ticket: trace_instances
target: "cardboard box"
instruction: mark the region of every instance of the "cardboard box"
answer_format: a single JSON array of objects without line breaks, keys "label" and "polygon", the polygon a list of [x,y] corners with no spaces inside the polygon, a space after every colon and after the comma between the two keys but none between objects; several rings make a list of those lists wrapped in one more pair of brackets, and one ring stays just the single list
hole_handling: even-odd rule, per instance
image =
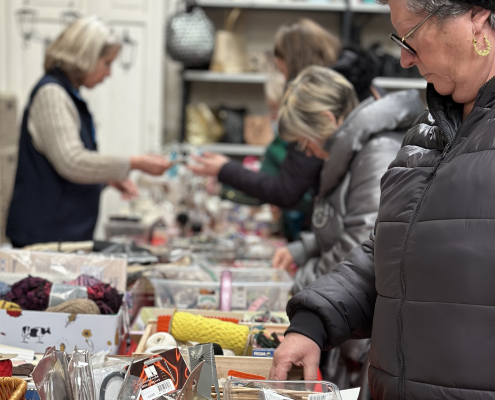
[{"label": "cardboard box", "polygon": [[20,250],[0,250],[0,266],[1,280],[6,283],[13,284],[29,275],[42,278],[47,279],[53,283],[59,283],[77,278],[79,275],[84,274],[92,276],[114,287],[121,292],[125,292],[126,288],[127,274],[127,262],[125,258],[114,256],[106,256],[99,254],[78,255],[72,254],[40,252]]},{"label": "cardboard box", "polygon": [[27,311],[12,311],[0,310],[0,340],[2,344],[12,346],[34,350],[37,353],[44,353],[47,348],[54,346],[58,349],[72,352],[75,346],[79,349],[84,349],[94,353],[103,350],[110,349],[110,354],[117,354],[121,340],[124,334],[123,317],[124,310],[122,308],[117,315],[92,315]]}]

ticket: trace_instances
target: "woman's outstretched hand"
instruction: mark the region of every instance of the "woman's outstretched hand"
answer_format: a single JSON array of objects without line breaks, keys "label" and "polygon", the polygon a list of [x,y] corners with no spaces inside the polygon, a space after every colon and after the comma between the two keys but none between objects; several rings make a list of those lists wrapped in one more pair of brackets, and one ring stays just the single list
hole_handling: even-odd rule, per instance
[{"label": "woman's outstretched hand", "polygon": [[164,157],[157,155],[142,155],[131,157],[131,169],[135,169],[140,170],[151,175],[157,176],[161,175],[168,169],[172,166],[172,163]]},{"label": "woman's outstretched hand", "polygon": [[276,250],[272,259],[272,267],[276,269],[283,269],[289,271],[291,270],[294,263],[294,260],[292,255],[287,247],[283,247]]},{"label": "woman's outstretched hand", "polygon": [[205,176],[218,176],[222,168],[229,160],[229,158],[223,155],[214,153],[205,152],[202,156],[191,156],[196,163],[196,165],[189,164],[188,167],[191,171],[198,175]]},{"label": "woman's outstretched hand", "polygon": [[319,347],[314,341],[303,335],[296,333],[288,333],[285,337],[281,344],[277,349],[274,355],[273,362],[269,376],[269,380],[287,380],[288,373],[293,365],[303,367],[304,375],[304,380],[317,380],[317,373],[319,365],[321,351]]}]

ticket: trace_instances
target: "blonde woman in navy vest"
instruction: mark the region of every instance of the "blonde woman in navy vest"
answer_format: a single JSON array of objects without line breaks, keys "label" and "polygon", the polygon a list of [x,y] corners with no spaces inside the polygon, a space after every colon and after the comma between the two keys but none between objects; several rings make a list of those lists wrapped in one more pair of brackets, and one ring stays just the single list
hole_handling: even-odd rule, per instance
[{"label": "blonde woman in navy vest", "polygon": [[74,241],[91,240],[98,216],[100,193],[105,184],[118,189],[126,199],[137,195],[137,189],[127,175],[133,168],[154,175],[161,175],[171,164],[162,157],[146,155],[131,157],[107,156],[97,152],[96,135],[91,114],[79,91],[82,86],[91,90],[111,74],[111,66],[121,48],[120,42],[110,29],[94,16],[77,20],[62,32],[58,38],[47,48],[44,65],[45,75],[34,87],[23,117],[19,147],[19,158],[14,190],[7,223],[7,235],[16,248],[35,243],[58,241]]}]

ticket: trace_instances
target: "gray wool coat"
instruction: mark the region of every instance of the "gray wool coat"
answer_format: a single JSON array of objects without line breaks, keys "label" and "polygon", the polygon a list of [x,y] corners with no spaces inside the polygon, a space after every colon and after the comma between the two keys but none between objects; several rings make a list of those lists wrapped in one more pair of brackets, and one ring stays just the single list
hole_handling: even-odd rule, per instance
[{"label": "gray wool coat", "polygon": [[494,258],[495,228],[495,77],[480,89],[471,114],[462,120],[463,106],[454,102],[451,97],[439,95],[431,84],[427,89],[429,111],[406,135],[401,150],[382,179],[380,208],[375,230],[370,240],[352,250],[342,263],[291,299],[287,309],[292,323],[289,332],[298,332],[311,338],[323,348],[336,346],[351,338],[371,336],[369,382],[374,400],[409,399],[493,399],[495,391],[494,367],[495,353],[495,277]]},{"label": "gray wool coat", "polygon": [[341,262],[351,249],[365,241],[369,236],[374,226],[378,211],[380,196],[380,180],[399,150],[405,133],[424,112],[424,106],[417,91],[402,91],[390,94],[379,100],[369,99],[361,103],[348,117],[345,122],[327,144],[330,156],[324,163],[320,176],[320,191],[315,200],[312,221],[312,232],[306,232],[301,235],[301,240],[289,244],[288,248],[298,266],[293,292],[297,293],[320,276],[330,272]]}]

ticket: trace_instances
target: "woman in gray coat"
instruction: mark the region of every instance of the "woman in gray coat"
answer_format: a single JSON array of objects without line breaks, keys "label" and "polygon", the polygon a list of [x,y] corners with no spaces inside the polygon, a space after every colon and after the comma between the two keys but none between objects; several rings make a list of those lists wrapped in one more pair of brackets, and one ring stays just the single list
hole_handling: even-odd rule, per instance
[{"label": "woman in gray coat", "polygon": [[[276,252],[273,262],[274,267],[289,269],[292,262],[296,261],[299,266],[293,291],[297,293],[320,276],[332,271],[350,250],[368,238],[376,220],[380,196],[380,180],[399,150],[405,132],[424,111],[424,106],[417,91],[396,92],[378,100],[371,98],[356,106],[341,125],[344,114],[338,110],[346,102],[340,102],[335,83],[338,75],[334,72],[318,67],[311,67],[303,72],[294,83],[289,86],[281,104],[279,122],[287,140],[298,141],[300,149],[325,160],[320,177],[320,191],[316,198],[312,220],[312,232],[303,234],[301,241],[294,242]],[[321,363],[325,378],[344,388],[358,384],[362,367],[369,349],[369,341],[355,341],[333,349]],[[355,106],[356,102],[352,101],[349,105]]]},{"label": "woman in gray coat", "polygon": [[310,140],[317,136],[325,143],[323,147],[330,155],[323,151],[324,164],[320,176],[320,189],[315,201],[312,219],[312,232],[303,233],[300,240],[276,251],[272,266],[289,270],[294,262],[298,267],[293,292],[297,293],[320,276],[332,271],[352,249],[367,239],[375,224],[380,200],[380,180],[399,150],[405,133],[425,110],[417,91],[396,92],[376,101],[372,96],[358,105],[334,134],[330,131],[317,135],[320,123],[316,114],[307,111],[313,107],[325,109],[333,99],[328,95],[333,89],[328,83],[333,76],[314,67],[303,74],[296,84],[289,88],[290,93],[284,99],[280,114],[280,125],[287,129],[286,139],[299,140],[305,148],[311,147]]},{"label": "woman in gray coat", "polygon": [[315,378],[321,350],[339,345],[351,338],[371,337],[369,381],[374,400],[410,399],[493,399],[495,390],[493,371],[495,327],[495,270],[494,266],[495,216],[495,56],[491,43],[495,40],[495,2],[490,0],[466,1],[440,0],[389,0],[392,21],[399,34],[391,37],[401,47],[403,67],[417,66],[428,82],[427,95],[429,110],[406,135],[401,149],[381,181],[381,199],[376,225],[370,239],[351,251],[344,261],[291,299],[287,309],[292,325],[275,355],[271,378],[283,379],[291,364],[304,366],[306,379]]}]

